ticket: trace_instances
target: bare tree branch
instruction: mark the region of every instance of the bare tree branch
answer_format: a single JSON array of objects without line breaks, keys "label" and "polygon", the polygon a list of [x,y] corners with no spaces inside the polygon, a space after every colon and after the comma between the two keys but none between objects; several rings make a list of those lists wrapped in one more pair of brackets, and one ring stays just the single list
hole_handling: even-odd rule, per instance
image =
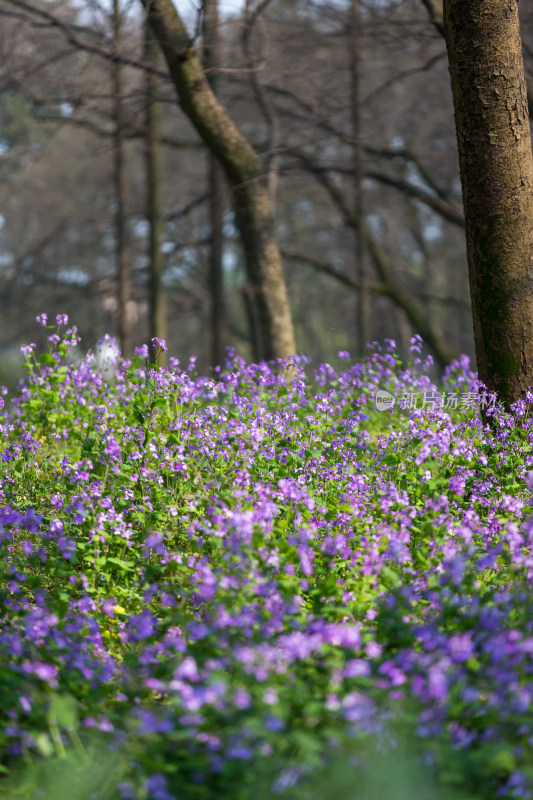
[{"label": "bare tree branch", "polygon": [[450,204],[437,197],[433,197],[426,191],[414,185],[407,181],[387,175],[383,173],[368,169],[365,173],[365,177],[375,180],[383,184],[393,187],[424,204],[441,217],[451,223],[464,229],[465,225],[464,215]]},{"label": "bare tree branch", "polygon": [[266,123],[267,134],[265,148],[267,152],[266,162],[269,170],[269,183],[274,184],[275,178],[272,169],[273,155],[279,139],[279,121],[267,99],[265,90],[258,78],[258,74],[254,65],[254,57],[251,46],[252,34],[261,14],[270,4],[271,0],[263,0],[252,10],[250,6],[250,0],[246,0],[244,26],[242,32],[242,43],[247,65],[250,75],[250,81],[255,99]]},{"label": "bare tree branch", "polygon": [[[414,328],[434,351],[441,366],[445,366],[453,360],[454,355],[441,335],[423,313],[410,293],[401,286],[396,280],[393,269],[384,250],[376,241],[367,226],[365,226],[365,238],[370,255],[377,272],[382,281],[386,286],[388,295],[398,307],[402,308]],[[307,168],[327,192],[347,225],[357,230],[365,222],[358,219],[348,204],[341,190],[331,180],[326,171],[313,169],[313,163],[308,161]]]},{"label": "bare tree branch", "polygon": [[449,194],[437,184],[432,175],[415,153],[406,147],[389,149],[385,148],[375,148],[369,145],[365,145],[364,148],[367,154],[388,159],[396,160],[399,158],[415,166],[421,177],[430,189],[443,201],[449,202]]},{"label": "bare tree branch", "polygon": [[[113,49],[112,45],[107,48],[98,43],[85,40],[79,34],[90,35],[98,39],[98,34],[90,29],[80,26],[73,25],[61,19],[57,16],[41,7],[34,6],[25,0],[4,0],[2,1],[22,10],[24,14],[19,16],[31,24],[36,25],[32,18],[36,17],[46,23],[50,27],[58,29],[75,48],[86,51],[112,62],[117,63],[150,72],[168,80],[169,76],[167,71],[156,68],[142,60],[136,59],[120,53]],[[0,14],[6,13],[4,9],[0,9]],[[6,12],[12,16],[13,12]]]},{"label": "bare tree branch", "polygon": [[192,200],[179,210],[165,216],[165,222],[176,222],[186,217],[194,210],[202,205],[210,199],[210,191],[205,191]]},{"label": "bare tree branch", "polygon": [[[379,148],[363,143],[362,148],[366,154],[389,159],[396,159],[400,158],[411,163],[416,167],[424,181],[441,200],[448,203],[448,193],[438,186],[429,172],[415,154],[407,148],[393,149]],[[303,119],[329,132],[345,144],[352,147],[354,143],[353,136],[331,124],[331,122],[318,116],[318,109],[289,90],[270,85],[266,87],[271,92],[284,97],[298,104],[307,114]]]},{"label": "bare tree branch", "polygon": [[[318,258],[306,255],[299,252],[288,250],[282,248],[281,252],[284,259],[305,264],[311,267],[317,271],[327,275],[346,286],[358,291],[361,287],[361,282],[357,279],[350,276],[339,270],[328,262],[326,262]],[[384,283],[368,283],[368,290],[375,293],[388,294],[387,288]]]},{"label": "bare tree branch", "polygon": [[429,18],[431,22],[440,35],[444,36],[443,12],[442,7],[442,0],[421,0],[421,2],[428,12]]},{"label": "bare tree branch", "polygon": [[439,62],[446,58],[446,50],[430,58],[427,62],[422,65],[405,70],[393,76],[377,87],[370,92],[365,99],[363,103],[368,103],[373,101],[389,88],[409,77],[431,70]]},{"label": "bare tree branch", "polygon": [[[346,274],[329,263],[321,259],[298,252],[282,248],[282,256],[287,260],[305,264],[313,268],[318,272],[328,275],[344,285],[355,290],[359,290],[361,285],[360,281]],[[421,297],[425,300],[440,303],[444,305],[454,305],[470,309],[470,303],[467,299],[450,296],[436,295],[425,291]],[[385,283],[372,282],[368,284],[368,289],[373,293],[391,296],[390,286]]]},{"label": "bare tree branch", "polygon": [[[447,221],[462,228],[465,226],[463,214],[448,202],[432,195],[427,191],[403,179],[394,177],[375,170],[365,170],[364,177],[368,178],[393,187],[424,204],[437,214]],[[320,172],[325,173],[339,173],[348,176],[352,176],[352,169],[335,166],[323,166],[315,162],[306,154],[299,150],[291,149],[290,153],[296,157],[310,171],[316,174]]]}]

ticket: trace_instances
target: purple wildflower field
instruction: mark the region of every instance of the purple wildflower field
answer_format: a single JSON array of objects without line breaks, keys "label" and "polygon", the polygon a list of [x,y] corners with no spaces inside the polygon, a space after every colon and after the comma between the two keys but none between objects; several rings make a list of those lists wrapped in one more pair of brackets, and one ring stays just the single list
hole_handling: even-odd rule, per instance
[{"label": "purple wildflower field", "polygon": [[[313,366],[301,355],[286,363],[249,365],[230,352],[225,366],[206,378],[171,358],[168,369],[149,363],[149,347],[137,348],[135,359],[77,357],[79,338],[63,314],[50,327],[44,314],[38,318],[49,340],[49,351],[38,355],[33,344],[24,348],[28,375],[15,398],[4,398],[2,418],[0,679],[0,781],[7,798],[109,798],[166,800],[251,797],[339,798],[530,798],[533,784],[533,553],[532,549],[533,419],[521,403],[510,414],[494,407],[492,427],[481,424],[477,381],[464,357],[436,384],[415,336],[408,364],[400,364],[392,342],[372,346],[365,362],[355,364],[342,352],[336,365]],[[394,791],[379,783],[384,764],[397,778]],[[397,401],[383,409],[385,391]]]}]

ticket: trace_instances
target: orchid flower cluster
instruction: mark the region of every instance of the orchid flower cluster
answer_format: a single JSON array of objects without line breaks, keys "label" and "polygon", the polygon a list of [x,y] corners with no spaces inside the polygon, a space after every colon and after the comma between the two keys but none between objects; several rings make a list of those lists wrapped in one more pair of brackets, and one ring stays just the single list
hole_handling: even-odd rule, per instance
[{"label": "orchid flower cluster", "polygon": [[[117,355],[104,363],[93,352],[77,358],[79,336],[63,314],[52,327],[43,313],[37,320],[49,332],[47,353],[24,347],[28,376],[1,410],[0,563],[2,604],[0,618],[0,746],[5,789],[25,771],[69,758],[95,775],[89,796],[164,800],[249,797],[261,784],[267,797],[309,797],[314,775],[342,751],[356,753],[362,742],[377,740],[383,752],[395,752],[399,724],[434,783],[467,798],[530,798],[533,785],[533,591],[533,420],[524,401],[508,413],[495,406],[492,427],[484,427],[475,404],[380,409],[377,394],[477,394],[481,388],[465,357],[452,365],[437,383],[415,336],[408,364],[399,362],[393,341],[370,345],[367,359],[355,365],[343,350],[336,365],[313,366],[302,356],[275,363],[248,364],[229,349],[225,365],[206,378],[172,358],[167,369],[148,361],[151,349],[165,350],[164,341],[138,348],[133,359],[123,359],[109,337],[104,344]],[[42,796],[42,783],[28,779],[26,798]],[[97,769],[102,749],[113,754],[99,778]]]}]

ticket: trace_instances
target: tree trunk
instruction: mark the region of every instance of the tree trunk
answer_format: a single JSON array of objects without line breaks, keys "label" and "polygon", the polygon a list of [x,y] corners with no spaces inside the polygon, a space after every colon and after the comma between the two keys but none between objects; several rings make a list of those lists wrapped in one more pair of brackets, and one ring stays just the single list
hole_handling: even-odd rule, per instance
[{"label": "tree trunk", "polygon": [[264,185],[262,165],[255,151],[220,104],[210,88],[197,53],[180,17],[171,0],[141,0],[146,10],[147,16],[163,52],[183,110],[197,130],[204,143],[222,165],[231,188],[235,208],[236,222],[241,235],[250,283],[257,304],[261,334],[261,357],[266,359],[287,357],[295,352],[294,334],[281,258],[277,241],[268,189]]},{"label": "tree trunk", "polygon": [[[124,148],[123,133],[124,129],[122,105],[122,68],[118,59],[113,65],[114,138],[114,172],[115,194],[115,248],[118,285],[119,340],[123,356],[127,357],[130,349],[129,332],[128,307],[130,296],[130,275],[125,212],[125,191]],[[121,16],[119,4],[119,0],[113,0],[113,26],[114,48],[118,52],[121,40]]]},{"label": "tree trunk", "polygon": [[[167,340],[167,314],[165,290],[162,281],[164,270],[164,257],[162,249],[163,227],[161,208],[162,187],[161,182],[161,158],[160,127],[161,117],[159,103],[156,96],[156,78],[151,72],[146,71],[146,143],[147,215],[149,226],[149,333],[151,339],[155,338]],[[145,54],[148,62],[156,64],[159,49],[151,28],[146,24],[145,33]],[[163,367],[167,362],[167,352],[153,348],[152,354]]]},{"label": "tree trunk", "polygon": [[508,406],[522,396],[533,383],[533,165],[517,0],[444,0],[444,22],[455,112],[466,225],[466,237],[474,326],[477,365],[480,379]]},{"label": "tree trunk", "polygon": [[[209,172],[210,204],[209,208],[210,228],[209,263],[209,286],[211,298],[211,366],[222,365],[226,348],[228,343],[225,321],[223,275],[223,223],[224,201],[224,177],[221,167],[213,153],[209,152],[208,168]],[[203,0],[203,60],[210,87],[214,94],[218,93],[218,76],[217,69],[220,65],[220,41],[218,0]]]},{"label": "tree trunk", "polygon": [[209,284],[211,299],[211,366],[217,366],[223,363],[226,347],[229,343],[226,328],[223,278],[223,248],[224,176],[219,163],[210,152],[208,165],[209,173],[209,187],[211,196],[209,210],[210,225]]},{"label": "tree trunk", "polygon": [[[361,107],[361,48],[362,38],[360,34],[361,17],[360,12],[359,0],[351,0],[350,13],[351,91],[351,102],[353,141],[352,156],[354,179],[354,205],[356,217],[363,223],[364,219],[363,176],[362,120]],[[359,294],[357,312],[357,346],[359,355],[363,357],[366,353],[366,345],[371,339],[370,325],[371,313],[371,298],[368,286],[365,243],[364,238],[365,224],[361,224],[355,232],[355,265],[356,277],[360,283],[361,288]]]}]

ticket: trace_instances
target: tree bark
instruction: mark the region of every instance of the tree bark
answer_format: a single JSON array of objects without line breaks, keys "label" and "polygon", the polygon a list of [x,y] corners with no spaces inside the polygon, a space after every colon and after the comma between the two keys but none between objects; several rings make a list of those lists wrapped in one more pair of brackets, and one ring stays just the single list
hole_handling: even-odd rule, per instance
[{"label": "tree bark", "polygon": [[533,385],[533,168],[526,88],[523,64],[517,0],[444,0],[444,22],[455,113],[465,216],[467,251],[474,324],[476,355],[479,377],[491,391],[496,391],[506,406],[525,396],[526,390]]},{"label": "tree bark", "polygon": [[241,235],[251,289],[258,311],[261,336],[260,347],[261,359],[286,358],[295,352],[294,334],[281,258],[275,232],[273,216],[268,190],[264,183],[262,166],[257,154],[218,101],[208,84],[200,60],[181,19],[171,0],[141,0],[146,10],[148,21],[153,29],[164,55],[183,110],[198,132],[205,144],[222,165],[231,188],[235,211],[236,223]]},{"label": "tree bark", "polygon": [[[350,11],[349,37],[351,60],[351,106],[353,139],[352,156],[354,196],[354,207],[357,218],[364,221],[363,177],[362,114],[361,101],[361,52],[362,38],[360,34],[361,18],[359,0],[351,0]],[[366,345],[371,339],[370,323],[371,319],[371,298],[368,286],[366,258],[366,250],[364,236],[365,227],[362,223],[355,232],[355,267],[356,275],[361,287],[358,298],[357,317],[357,346],[359,354],[362,358],[366,353]]]},{"label": "tree bark", "polygon": [[[160,128],[161,118],[160,106],[156,96],[156,76],[147,70],[145,79],[146,97],[146,148],[145,152],[147,185],[147,215],[149,226],[149,322],[150,338],[167,339],[167,312],[166,295],[162,280],[164,271],[164,257],[162,249],[163,229],[162,211],[161,156]],[[148,63],[156,64],[159,49],[151,28],[146,24],[145,35],[145,55]],[[154,348],[152,354],[163,367],[167,362],[167,353]]]},{"label": "tree bark", "polygon": [[[129,256],[127,248],[127,237],[125,207],[125,193],[124,145],[123,134],[124,129],[122,103],[122,67],[118,59],[113,65],[114,140],[114,172],[115,194],[115,247],[118,288],[119,339],[123,356],[127,358],[130,348],[128,309],[130,295],[130,279]],[[113,35],[115,52],[119,51],[121,39],[121,16],[119,0],[113,0]]]}]

